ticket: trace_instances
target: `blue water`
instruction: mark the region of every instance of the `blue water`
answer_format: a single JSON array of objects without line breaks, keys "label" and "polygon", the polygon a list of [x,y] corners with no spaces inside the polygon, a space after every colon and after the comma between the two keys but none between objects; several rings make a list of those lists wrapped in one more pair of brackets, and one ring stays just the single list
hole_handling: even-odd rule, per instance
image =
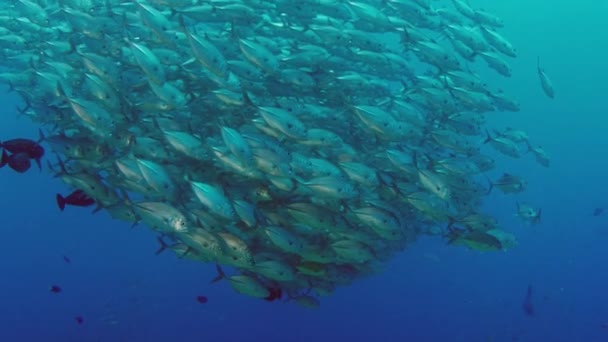
[{"label": "blue water", "polygon": [[[130,228],[128,224],[110,219],[106,213],[91,214],[89,209],[70,208],[60,213],[55,204],[55,192],[67,193],[68,188],[45,171],[34,169],[21,176],[5,168],[0,170],[0,341],[407,341],[608,341],[608,248],[608,215],[592,217],[593,208],[607,206],[608,94],[608,3],[596,0],[560,1],[532,0],[470,1],[505,19],[504,33],[518,49],[519,57],[512,62],[513,76],[510,80],[489,79],[521,101],[521,113],[492,113],[491,126],[512,126],[528,132],[534,144],[541,144],[552,158],[549,170],[537,165],[529,154],[520,160],[499,158],[499,170],[524,175],[529,180],[529,191],[514,197],[494,193],[485,204],[487,211],[498,218],[502,227],[516,235],[520,245],[508,251],[484,253],[448,246],[438,238],[423,238],[389,263],[381,273],[336,291],[333,296],[324,298],[319,310],[308,310],[292,304],[271,303],[235,294],[227,283],[208,284],[215,275],[214,266],[178,259],[170,253],[154,256],[157,245],[154,234],[143,227]],[[14,107],[20,100],[2,89],[0,139],[37,136],[37,127],[24,118],[17,119]],[[532,227],[523,224],[514,216],[516,199],[543,207],[542,223]],[[556,86],[556,100],[550,100],[543,95],[536,73],[537,55]],[[534,317],[524,315],[522,304],[528,285],[533,286]],[[50,285],[62,286],[61,294],[49,293]],[[210,298],[206,305],[196,302],[198,294]],[[77,325],[75,316],[83,316],[84,324]]]}]

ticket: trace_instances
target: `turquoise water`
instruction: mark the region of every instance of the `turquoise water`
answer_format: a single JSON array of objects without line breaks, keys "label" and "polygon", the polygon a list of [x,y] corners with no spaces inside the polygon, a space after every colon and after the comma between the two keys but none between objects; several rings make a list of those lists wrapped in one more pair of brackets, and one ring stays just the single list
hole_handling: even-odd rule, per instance
[{"label": "turquoise water", "polygon": [[[504,33],[518,49],[518,58],[512,61],[513,77],[491,80],[521,102],[521,112],[490,114],[492,127],[510,126],[525,130],[536,144],[541,144],[551,156],[551,168],[541,168],[529,155],[518,160],[496,157],[501,168],[526,177],[530,186],[524,194],[515,197],[494,193],[484,205],[504,229],[516,235],[520,245],[507,251],[484,253],[448,246],[440,239],[424,238],[394,259],[380,274],[359,281],[322,300],[320,309],[310,310],[277,302],[271,303],[235,294],[226,283],[208,284],[215,275],[215,266],[180,260],[168,253],[155,256],[156,240],[149,230],[112,220],[104,212],[92,215],[89,209],[70,208],[60,213],[54,202],[55,193],[69,190],[46,171],[18,175],[5,168],[0,171],[0,228],[2,239],[0,251],[0,341],[149,341],[172,340],[255,341],[405,341],[608,341],[608,300],[605,289],[608,282],[605,267],[608,257],[605,246],[608,235],[608,216],[592,217],[593,208],[608,206],[604,195],[608,185],[606,176],[608,69],[605,64],[608,58],[608,5],[595,1],[471,1],[505,19]],[[37,136],[37,128],[25,118],[16,119],[14,105],[22,105],[13,93],[4,93],[0,139]],[[542,223],[531,227],[521,223],[515,215],[515,199],[543,207]],[[550,101],[542,92],[536,72],[537,56],[556,87],[556,98]],[[528,285],[532,285],[535,316],[529,317],[521,309]],[[63,292],[54,295],[47,290],[53,284],[61,285]],[[209,302],[202,305],[195,300],[198,295],[208,296]],[[83,316],[83,325],[76,324],[75,316]]]}]

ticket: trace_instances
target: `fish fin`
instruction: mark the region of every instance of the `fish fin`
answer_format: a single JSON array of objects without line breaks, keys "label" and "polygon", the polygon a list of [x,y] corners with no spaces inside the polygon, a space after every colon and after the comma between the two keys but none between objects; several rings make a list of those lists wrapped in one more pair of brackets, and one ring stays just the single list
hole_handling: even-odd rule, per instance
[{"label": "fish fin", "polygon": [[103,209],[104,209],[104,206],[100,203],[96,202],[97,204],[95,208],[92,212],[92,214],[94,214],[98,212]]},{"label": "fish fin", "polygon": [[62,85],[61,82],[57,82],[56,89],[61,99],[66,99],[67,101],[68,97],[66,93],[65,90]]},{"label": "fish fin", "polygon": [[525,142],[526,144],[528,149],[527,150],[525,153],[533,152],[533,147],[530,142],[526,139]]},{"label": "fish fin", "polygon": [[483,143],[486,144],[491,141],[492,141],[492,138],[488,130],[486,128],[486,136],[487,136]]},{"label": "fish fin", "polygon": [[454,217],[450,216],[448,216],[448,222],[446,226],[446,230],[448,231],[452,231],[453,230],[453,226],[456,222],[456,219]]},{"label": "fish fin", "polygon": [[227,277],[219,264],[216,264],[216,269],[218,274],[209,282],[212,284],[218,282]]},{"label": "fish fin", "polygon": [[534,220],[534,224],[542,223],[541,222],[542,207],[538,209],[538,214],[535,218]]},{"label": "fish fin", "polygon": [[494,184],[487,176],[486,178],[487,180],[489,185],[488,189],[486,193],[486,195],[489,195],[493,189],[494,185]]},{"label": "fish fin", "polygon": [[45,140],[46,137],[45,136],[41,128],[39,128],[39,138],[37,142],[38,144]]},{"label": "fish fin", "polygon": [[56,194],[56,201],[58,206],[61,211],[64,211],[65,207],[66,204],[65,199],[61,194]]},{"label": "fish fin", "polygon": [[24,97],[25,104],[23,108],[21,108],[18,106],[16,106],[16,108],[19,114],[19,116],[24,115],[25,115],[26,111],[31,108],[31,104],[28,98],[26,97]]},{"label": "fish fin", "polygon": [[155,255],[158,255],[165,251],[169,246],[163,239],[161,235],[160,235],[156,238],[160,245],[160,247],[156,250]]},{"label": "fish fin", "polygon": [[2,150],[2,153],[0,157],[0,168],[4,167],[8,162],[8,159],[9,157],[5,150]]}]

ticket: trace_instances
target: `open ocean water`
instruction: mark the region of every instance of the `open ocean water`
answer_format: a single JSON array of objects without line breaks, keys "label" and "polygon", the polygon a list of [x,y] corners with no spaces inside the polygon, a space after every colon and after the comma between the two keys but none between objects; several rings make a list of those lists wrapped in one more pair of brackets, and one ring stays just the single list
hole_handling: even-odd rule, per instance
[{"label": "open ocean water", "polygon": [[[336,290],[334,294],[322,298],[320,308],[311,310],[287,303],[266,301],[236,294],[225,281],[210,285],[216,266],[177,258],[172,252],[154,256],[157,246],[155,235],[141,224],[131,230],[130,224],[111,219],[107,213],[71,207],[60,213],[55,203],[55,193],[67,193],[70,189],[44,167],[40,173],[34,165],[30,171],[19,175],[6,167],[0,170],[0,341],[457,341],[608,341],[608,213],[594,217],[594,208],[608,208],[608,151],[608,2],[599,0],[564,1],[528,0],[493,1],[471,0],[471,4],[504,18],[505,26],[501,31],[517,47],[518,57],[510,61],[514,76],[507,79],[489,73],[485,81],[498,84],[521,103],[520,113],[488,113],[490,127],[514,127],[524,130],[552,157],[549,169],[538,165],[530,154],[516,160],[493,153],[500,167],[491,173],[494,179],[503,170],[524,176],[528,181],[528,191],[511,197],[495,191],[485,199],[484,209],[498,219],[502,228],[518,237],[518,246],[501,252],[481,252],[447,244],[439,237],[422,237],[388,263],[383,271]],[[0,141],[21,137],[37,138],[39,128],[24,117],[17,118],[16,106],[24,106],[16,94],[2,89]],[[542,209],[542,222],[536,226],[525,225],[515,215],[516,201],[532,203]],[[556,96],[552,101],[543,94],[536,70],[537,56],[555,86]],[[529,285],[535,314],[527,315],[522,308]],[[51,285],[61,286],[61,293],[50,293]],[[198,303],[197,296],[208,297],[208,303]]]}]

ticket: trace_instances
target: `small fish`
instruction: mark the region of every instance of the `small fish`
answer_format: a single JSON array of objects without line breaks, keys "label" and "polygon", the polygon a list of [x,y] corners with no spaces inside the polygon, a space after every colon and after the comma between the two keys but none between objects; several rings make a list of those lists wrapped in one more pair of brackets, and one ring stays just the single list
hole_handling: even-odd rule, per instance
[{"label": "small fish", "polygon": [[78,325],[82,325],[84,323],[84,319],[83,316],[79,315],[74,317],[75,320]]},{"label": "small fish", "polygon": [[61,211],[63,211],[66,205],[85,207],[93,205],[95,202],[95,200],[79,189],[77,189],[70,194],[64,198],[61,194],[56,194],[56,198],[57,204]]},{"label": "small fish", "polygon": [[527,316],[534,316],[535,312],[534,306],[532,302],[532,289],[531,285],[528,285],[527,291],[526,295],[522,304],[522,309]]},{"label": "small fish", "polygon": [[208,302],[208,298],[206,296],[200,295],[196,297],[196,301],[201,304],[204,304]]},{"label": "small fish", "polygon": [[267,301],[271,301],[280,300],[282,297],[282,289],[279,287],[270,287],[268,288],[267,288],[270,294],[269,295],[263,299]]},{"label": "small fish", "polygon": [[553,99],[555,96],[555,92],[551,81],[543,70],[540,65],[540,57],[538,57],[537,62],[537,70],[539,78],[540,79],[542,88],[545,93],[549,98]]},{"label": "small fish", "polygon": [[5,141],[0,143],[0,147],[13,154],[24,153],[31,159],[35,160],[39,168],[41,169],[41,164],[40,159],[44,156],[45,152],[44,148],[39,144],[44,138],[42,131],[39,131],[39,135],[40,137],[38,141],[34,141],[30,139],[20,138],[13,139]]},{"label": "small fish", "polygon": [[534,208],[528,204],[522,203],[517,202],[517,215],[525,222],[533,225],[537,224],[541,222],[541,218],[542,210],[541,208]]},{"label": "small fish", "polygon": [[49,290],[50,292],[54,293],[58,293],[62,292],[62,288],[60,286],[56,285],[52,285]]},{"label": "small fish", "polygon": [[602,215],[604,211],[604,208],[598,208],[600,207],[596,208],[595,208],[592,214],[592,216],[596,217]]},{"label": "small fish", "polygon": [[65,263],[70,264],[71,262],[70,258],[66,257],[68,256],[63,255],[62,257]]}]

